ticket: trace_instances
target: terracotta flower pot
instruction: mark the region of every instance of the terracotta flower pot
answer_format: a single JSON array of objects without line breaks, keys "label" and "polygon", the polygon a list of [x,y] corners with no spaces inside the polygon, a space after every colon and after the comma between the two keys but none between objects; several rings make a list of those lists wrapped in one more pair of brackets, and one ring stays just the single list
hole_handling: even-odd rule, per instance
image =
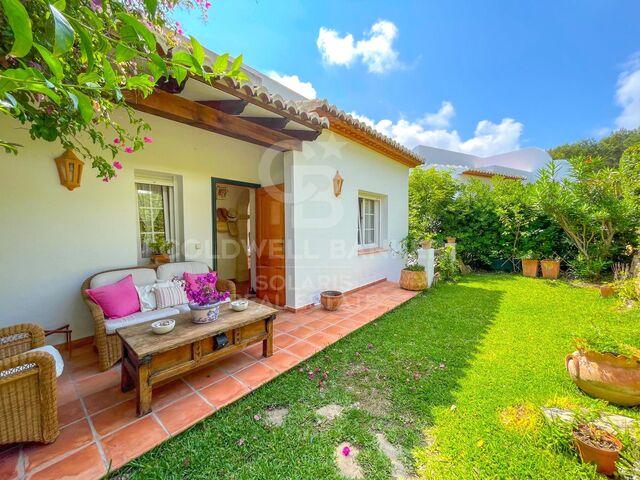
[{"label": "terracotta flower pot", "polygon": [[553,260],[547,259],[540,262],[541,266],[541,270],[543,278],[552,279],[556,279],[559,277],[560,269],[560,260]]},{"label": "terracotta flower pot", "polygon": [[579,451],[581,459],[585,463],[591,463],[597,465],[597,472],[606,475],[610,476],[614,474],[616,470],[615,462],[618,460],[620,450],[622,449],[622,445],[619,439],[607,432],[602,430],[598,430],[598,436],[609,444],[611,448],[603,448],[595,445],[591,442],[585,441],[584,436],[580,435],[579,431],[574,430],[573,435],[575,443]]},{"label": "terracotta flower pot", "polygon": [[151,256],[152,263],[158,264],[162,264],[169,263],[170,261],[170,256],[167,254],[155,254]]},{"label": "terracotta flower pot", "polygon": [[337,309],[342,304],[344,296],[342,292],[336,291],[325,291],[321,293],[321,304],[325,310],[333,311]]},{"label": "terracotta flower pot", "polygon": [[418,291],[423,290],[427,288],[427,279],[425,271],[413,271],[404,269],[401,271],[400,282],[400,287],[404,289],[414,291]]},{"label": "terracotta flower pot", "polygon": [[538,273],[538,267],[539,261],[531,259],[522,259],[522,270],[524,276],[529,277],[536,278]]},{"label": "terracotta flower pot", "polygon": [[432,248],[432,240],[423,240],[421,243],[422,248],[426,250]]},{"label": "terracotta flower pot", "polygon": [[609,285],[602,285],[600,288],[600,293],[603,298],[607,298],[611,297],[615,295],[615,288]]},{"label": "terracotta flower pot", "polygon": [[448,243],[452,243],[450,244],[456,243],[456,237],[448,237],[446,238],[447,242]]},{"label": "terracotta flower pot", "polygon": [[583,391],[592,396],[603,399],[620,406],[633,406],[640,405],[640,360],[610,353],[588,352],[577,351],[566,356],[566,368],[574,383]]}]

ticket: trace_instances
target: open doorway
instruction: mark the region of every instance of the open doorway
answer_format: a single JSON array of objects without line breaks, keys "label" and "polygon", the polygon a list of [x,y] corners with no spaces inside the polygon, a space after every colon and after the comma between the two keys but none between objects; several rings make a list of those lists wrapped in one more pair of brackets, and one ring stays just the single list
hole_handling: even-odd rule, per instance
[{"label": "open doorway", "polygon": [[238,297],[254,297],[256,290],[256,261],[255,254],[252,250],[252,246],[256,244],[255,238],[256,226],[256,190],[260,185],[215,178],[212,181],[213,231],[213,250],[214,268],[220,278],[235,281]]}]

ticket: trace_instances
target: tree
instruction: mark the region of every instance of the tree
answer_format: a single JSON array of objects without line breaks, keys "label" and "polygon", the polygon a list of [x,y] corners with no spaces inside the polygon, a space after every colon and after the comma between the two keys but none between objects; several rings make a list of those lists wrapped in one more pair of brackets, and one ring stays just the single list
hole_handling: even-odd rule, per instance
[{"label": "tree", "polygon": [[591,139],[581,140],[571,144],[564,144],[551,149],[548,152],[553,159],[567,159],[579,157],[601,157],[607,166],[613,167],[617,166],[624,151],[631,146],[636,144],[640,144],[640,128],[632,130],[621,129],[599,140]]},{"label": "tree", "polygon": [[[242,57],[238,56],[231,65],[226,54],[219,56],[213,64],[209,64],[203,47],[193,36],[188,43],[183,42],[181,26],[169,18],[173,9],[181,7],[200,10],[205,19],[210,0],[58,0],[52,4],[42,0],[0,0],[0,111],[29,126],[31,138],[59,142],[66,148],[74,148],[91,161],[98,174],[108,181],[122,165],[117,156],[139,150],[152,139],[144,134],[150,127],[126,104],[125,93],[130,92],[144,96],[150,94],[159,80],[172,77],[180,84],[190,74],[208,81],[224,75],[242,79],[247,77],[241,72]],[[15,154],[21,146],[5,138],[0,138],[0,147]],[[112,113],[121,109],[127,112],[128,125],[121,125]],[[173,50],[172,57],[160,47],[161,43]]]},{"label": "tree", "polygon": [[[409,229],[412,237],[418,239],[423,238],[425,234],[441,232],[441,220],[443,211],[453,200],[458,190],[458,185],[449,172],[437,170],[433,168],[426,169],[416,168],[411,171],[409,179]],[[447,236],[450,232],[442,232]]]},{"label": "tree", "polygon": [[557,165],[554,160],[542,170],[536,186],[538,202],[541,206],[562,228],[579,251],[577,261],[585,275],[597,279],[602,271],[609,263],[613,254],[612,249],[615,237],[634,227],[634,212],[637,208],[622,186],[621,175],[618,170],[605,166],[603,158],[597,157],[585,157],[581,156],[569,159],[572,169],[572,177],[561,181],[557,180]]}]

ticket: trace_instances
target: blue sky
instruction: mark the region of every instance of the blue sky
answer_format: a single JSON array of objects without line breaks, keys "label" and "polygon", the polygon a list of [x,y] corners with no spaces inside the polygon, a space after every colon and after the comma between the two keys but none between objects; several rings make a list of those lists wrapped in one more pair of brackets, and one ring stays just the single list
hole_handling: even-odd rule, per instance
[{"label": "blue sky", "polygon": [[300,82],[310,82],[317,95],[349,112],[355,112],[387,134],[410,146],[421,143],[485,155],[520,147],[537,146],[545,148],[606,132],[621,126],[640,127],[640,58],[634,55],[640,51],[640,2],[636,0],[571,0],[539,1],[504,0],[374,1],[214,0],[208,24],[189,14],[178,15],[186,34],[193,34],[212,51],[244,55],[246,63],[264,72],[275,72],[285,76],[298,75]]}]

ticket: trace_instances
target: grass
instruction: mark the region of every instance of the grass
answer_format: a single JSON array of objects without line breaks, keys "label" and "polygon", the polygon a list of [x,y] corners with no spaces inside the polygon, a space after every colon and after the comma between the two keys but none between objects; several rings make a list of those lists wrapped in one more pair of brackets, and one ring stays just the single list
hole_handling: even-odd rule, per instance
[{"label": "grass", "polygon": [[[334,447],[345,440],[362,449],[358,458],[368,479],[381,479],[390,477],[391,463],[378,449],[373,433],[384,432],[391,443],[402,447],[404,463],[425,479],[502,478],[568,479],[594,478],[594,468],[580,463],[565,434],[549,427],[539,416],[540,406],[581,407],[640,417],[638,410],[620,409],[581,394],[569,379],[564,366],[564,356],[573,350],[573,340],[595,326],[606,328],[635,345],[640,345],[640,312],[621,310],[614,299],[601,299],[595,289],[576,288],[564,283],[504,275],[469,275],[456,284],[439,285],[338,342],[302,364],[303,373],[296,368],[137,459],[113,474],[133,479],[240,479],[341,478],[333,461]],[[271,427],[253,418],[272,407],[287,407],[290,411],[282,427]],[[334,422],[322,422],[314,410],[332,402],[347,407]],[[322,388],[308,378],[307,371],[319,368],[329,376]]]}]

